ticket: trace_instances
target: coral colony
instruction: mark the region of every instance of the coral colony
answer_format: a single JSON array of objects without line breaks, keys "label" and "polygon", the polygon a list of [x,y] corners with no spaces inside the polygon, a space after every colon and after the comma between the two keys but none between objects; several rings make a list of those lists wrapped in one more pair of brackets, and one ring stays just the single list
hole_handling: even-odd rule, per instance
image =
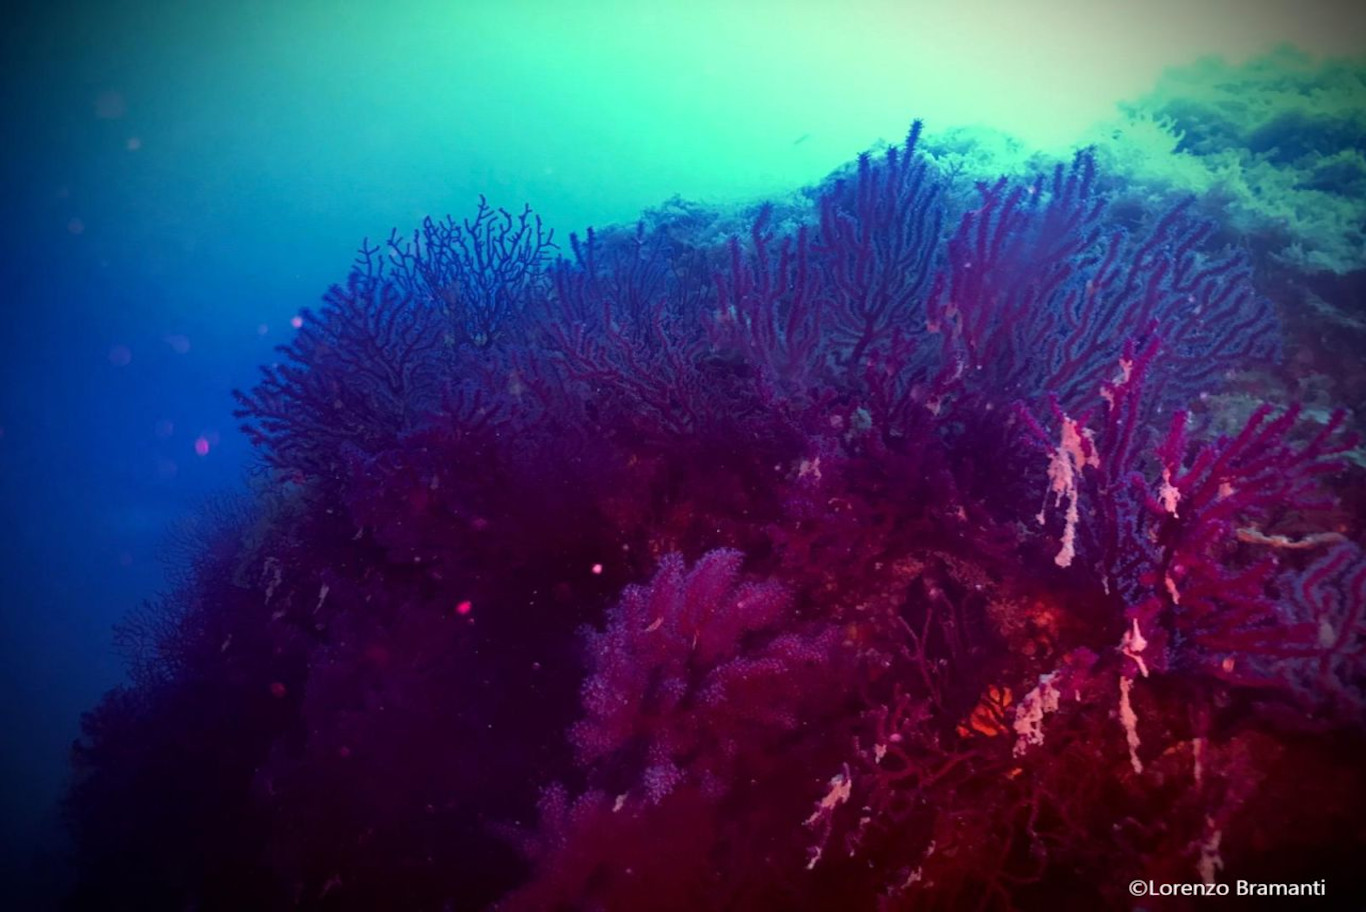
[{"label": "coral colony", "polygon": [[823,186],[807,219],[758,209],[738,237],[712,242],[695,210],[555,245],[533,214],[490,207],[361,249],[356,266],[239,405],[270,476],[250,503],[224,504],[200,526],[179,589],[120,628],[134,676],[87,718],[69,810],[81,854],[75,908],[644,910],[1094,908],[1131,905],[1128,883],[1318,882],[1346,894],[1359,884],[1366,786],[1361,776],[1366,575],[1359,521],[1334,498],[1350,481],[1343,413],[1313,419],[1294,406],[1219,413],[1210,395],[1278,359],[1281,329],[1242,252],[1223,248],[1186,202],[1136,219],[1115,216],[1088,153],[1033,181],[969,184],[921,150],[917,122],[905,142]]}]

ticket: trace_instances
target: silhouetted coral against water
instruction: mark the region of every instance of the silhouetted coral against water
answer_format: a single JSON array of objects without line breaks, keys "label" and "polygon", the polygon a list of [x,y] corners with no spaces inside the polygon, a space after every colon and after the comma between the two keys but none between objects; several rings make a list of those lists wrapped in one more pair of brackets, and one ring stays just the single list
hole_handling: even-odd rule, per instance
[{"label": "silhouetted coral against water", "polygon": [[1296,405],[1267,403],[1220,436],[1216,399],[1230,376],[1279,357],[1278,313],[1253,285],[1251,264],[1181,203],[1128,231],[1111,218],[1088,154],[1033,180],[966,186],[919,154],[919,123],[902,144],[825,187],[805,224],[780,230],[768,206],[753,212],[747,234],[714,247],[669,224],[572,236],[563,257],[533,215],[490,208],[364,249],[353,270],[239,405],[277,489],[228,521],[175,597],[125,627],[139,676],[89,714],[68,809],[81,854],[74,908],[716,909],[1093,908],[1128,904],[1130,882],[1328,881],[1334,893],[1358,887],[1366,803],[1361,780],[1366,579],[1361,518],[1338,504],[1354,476],[1341,412],[1316,424]]}]

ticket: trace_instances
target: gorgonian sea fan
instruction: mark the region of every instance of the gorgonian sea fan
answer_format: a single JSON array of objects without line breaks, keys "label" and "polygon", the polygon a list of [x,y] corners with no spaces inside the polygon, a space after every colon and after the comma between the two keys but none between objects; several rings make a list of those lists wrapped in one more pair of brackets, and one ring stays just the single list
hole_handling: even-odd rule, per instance
[{"label": "gorgonian sea fan", "polygon": [[679,554],[665,555],[650,586],[629,586],[609,614],[606,627],[587,636],[590,671],[583,693],[585,718],[575,725],[571,735],[581,764],[591,766],[632,751],[643,766],[639,781],[649,799],[657,801],[687,774],[688,764],[709,790],[724,790],[733,770],[707,767],[707,763],[732,761],[740,752],[735,740],[762,737],[765,730],[780,731],[797,726],[802,688],[792,686],[793,678],[831,661],[835,642],[830,628],[805,629],[792,623],[790,595],[778,584],[738,581],[743,555],[735,550],[714,550],[689,569]]},{"label": "gorgonian sea fan", "polygon": [[[505,895],[508,908],[865,908],[1113,905],[1130,876],[1183,882],[1226,861],[1230,872],[1257,870],[1298,831],[1333,833],[1332,845],[1356,846],[1350,821],[1366,818],[1350,746],[1358,744],[1363,577],[1351,523],[1321,493],[1347,444],[1334,428],[1305,432],[1302,411],[1259,410],[1224,439],[1202,440],[1191,398],[1276,355],[1276,318],[1239,251],[1217,250],[1211,230],[1180,201],[1120,228],[1087,154],[1035,180],[965,186],[924,153],[918,124],[904,143],[819,189],[807,213],[763,207],[726,243],[697,214],[571,238],[572,257],[549,262],[550,238],[534,218],[489,207],[369,246],[239,410],[289,503],[186,576],[184,589],[132,632],[140,661],[137,699],[111,700],[87,729],[80,788],[86,897],[128,896],[170,871],[157,901],[178,908],[232,894],[240,907],[479,908]],[[1321,827],[1270,826],[1295,811]],[[1297,799],[1320,782],[1336,803]],[[233,795],[232,809],[184,796]],[[533,867],[518,870],[508,831]]]}]

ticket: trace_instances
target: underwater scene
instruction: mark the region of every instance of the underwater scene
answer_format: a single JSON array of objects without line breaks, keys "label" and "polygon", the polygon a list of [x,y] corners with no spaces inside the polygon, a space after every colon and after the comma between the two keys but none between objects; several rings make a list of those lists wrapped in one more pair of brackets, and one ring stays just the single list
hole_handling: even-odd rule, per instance
[{"label": "underwater scene", "polygon": [[12,28],[17,129],[9,162],[6,373],[0,400],[0,489],[5,517],[5,909],[576,911],[1039,910],[1366,907],[1366,15],[1330,3],[1164,3],[1128,13],[1075,3],[634,4],[510,2],[244,4],[169,11],[130,3],[33,10]]}]

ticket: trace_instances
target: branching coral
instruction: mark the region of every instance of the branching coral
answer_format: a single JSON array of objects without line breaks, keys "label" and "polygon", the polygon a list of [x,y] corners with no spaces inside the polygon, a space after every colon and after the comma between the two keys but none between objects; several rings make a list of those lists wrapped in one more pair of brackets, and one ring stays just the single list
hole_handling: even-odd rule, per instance
[{"label": "branching coral", "polygon": [[[1229,370],[1276,355],[1277,318],[1238,250],[1224,248],[1184,202],[1125,227],[1113,215],[1089,154],[1029,182],[992,181],[966,191],[921,154],[918,124],[903,144],[822,189],[804,226],[777,228],[771,208],[757,209],[744,238],[713,246],[670,224],[571,237],[572,258],[547,263],[550,240],[533,218],[481,207],[470,222],[427,222],[412,240],[363,250],[355,270],[240,406],[253,440],[300,496],[248,549],[196,567],[171,614],[178,630],[231,631],[220,652],[166,637],[175,684],[148,677],[136,702],[111,702],[88,731],[79,812],[97,834],[129,769],[162,769],[173,737],[132,756],[118,752],[144,731],[189,725],[202,745],[232,742],[209,721],[215,706],[261,717],[232,752],[231,795],[258,830],[233,817],[231,875],[276,903],[319,908],[557,908],[991,908],[1118,903],[1127,880],[1252,872],[1285,841],[1271,821],[1296,799],[1295,764],[1339,782],[1362,748],[1361,667],[1366,571],[1330,487],[1344,467],[1340,417],[1305,432],[1298,407],[1257,409],[1233,435],[1206,439],[1206,411]],[[173,902],[203,904],[226,875],[179,862]],[[172,830],[192,824],[174,806],[180,791],[140,777],[136,793]],[[1335,835],[1366,816],[1366,797],[1312,818]],[[110,867],[92,836],[90,897]],[[185,786],[213,781],[195,753]],[[226,814],[219,808],[193,826],[210,834]]]}]

